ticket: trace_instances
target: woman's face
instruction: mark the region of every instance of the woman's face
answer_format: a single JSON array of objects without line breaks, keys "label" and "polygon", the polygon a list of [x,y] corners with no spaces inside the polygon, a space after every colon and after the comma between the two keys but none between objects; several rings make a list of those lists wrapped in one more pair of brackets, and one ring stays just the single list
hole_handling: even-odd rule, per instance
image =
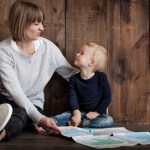
[{"label": "woman's face", "polygon": [[41,34],[41,33],[44,29],[42,22],[35,22],[33,23],[25,30],[24,34],[25,40],[31,41],[29,40],[33,41],[31,40],[37,40]]}]

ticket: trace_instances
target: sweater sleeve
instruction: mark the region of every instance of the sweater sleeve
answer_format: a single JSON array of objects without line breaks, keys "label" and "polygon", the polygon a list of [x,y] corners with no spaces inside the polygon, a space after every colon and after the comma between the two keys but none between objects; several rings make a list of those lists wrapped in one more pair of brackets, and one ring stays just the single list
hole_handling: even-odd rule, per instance
[{"label": "sweater sleeve", "polygon": [[102,93],[102,97],[101,101],[96,110],[98,112],[101,114],[106,113],[106,110],[109,105],[111,101],[111,95],[112,97],[110,85],[107,78],[106,74],[103,74],[100,83],[101,81],[100,85],[101,83]]},{"label": "sweater sleeve", "polygon": [[5,88],[10,95],[13,99],[16,104],[20,107],[25,109],[29,117],[37,124],[38,124],[40,120],[43,116],[41,113],[40,114],[36,108],[26,96],[22,89],[16,74],[13,68],[14,64],[15,66],[13,59],[8,53],[1,49],[0,50],[0,77],[3,84]]},{"label": "sweater sleeve", "polygon": [[79,109],[78,98],[75,87],[75,81],[73,76],[72,76],[69,81],[68,96],[69,106],[71,111],[73,111],[77,109]]},{"label": "sweater sleeve", "polygon": [[64,56],[63,55],[59,49],[55,44],[52,44],[53,49],[55,50],[54,55],[55,53],[54,58],[55,60],[57,65],[56,72],[62,76],[65,80],[69,81],[69,78],[73,75],[79,72],[79,70],[71,66]]}]

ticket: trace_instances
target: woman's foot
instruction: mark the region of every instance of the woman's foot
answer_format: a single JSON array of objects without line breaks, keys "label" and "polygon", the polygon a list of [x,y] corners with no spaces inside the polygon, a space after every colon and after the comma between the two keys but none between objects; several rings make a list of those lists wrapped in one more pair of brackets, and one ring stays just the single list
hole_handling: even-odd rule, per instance
[{"label": "woman's foot", "polygon": [[82,123],[82,119],[79,124],[74,124],[76,123],[72,121],[68,121],[68,125],[71,126],[82,127],[83,121]]},{"label": "woman's foot", "polygon": [[6,133],[5,129],[1,131],[0,134],[0,141],[1,141],[5,138],[6,134]]},{"label": "woman's foot", "polygon": [[5,135],[6,137],[6,132],[4,128],[8,122],[12,114],[12,108],[10,104],[5,104],[7,103],[3,104],[0,104],[0,142],[3,138],[4,140]]},{"label": "woman's foot", "polygon": [[9,104],[3,103],[5,104],[0,104],[0,113],[1,111],[0,116],[0,131],[2,131],[4,127],[5,127],[9,120],[12,114],[12,108],[10,104]]}]

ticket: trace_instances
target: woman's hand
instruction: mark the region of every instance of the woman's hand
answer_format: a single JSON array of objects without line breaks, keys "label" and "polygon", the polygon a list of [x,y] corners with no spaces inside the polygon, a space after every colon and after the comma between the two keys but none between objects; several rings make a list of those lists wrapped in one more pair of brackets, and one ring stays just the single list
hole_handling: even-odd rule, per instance
[{"label": "woman's hand", "polygon": [[53,119],[49,118],[45,116],[46,117],[42,117],[42,118],[39,122],[38,126],[40,126],[47,132],[54,133],[55,134],[59,134],[60,132],[60,130],[57,126]]},{"label": "woman's hand", "polygon": [[98,112],[90,112],[86,114],[86,118],[90,120],[94,119],[95,118],[100,115]]}]

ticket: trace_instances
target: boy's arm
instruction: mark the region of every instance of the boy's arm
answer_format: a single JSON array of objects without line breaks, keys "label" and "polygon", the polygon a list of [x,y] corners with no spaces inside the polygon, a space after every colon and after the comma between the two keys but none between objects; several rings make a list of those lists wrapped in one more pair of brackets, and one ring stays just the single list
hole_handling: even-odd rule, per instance
[{"label": "boy's arm", "polygon": [[75,86],[76,88],[76,83],[75,78],[76,80],[75,76],[72,76],[69,81],[68,96],[68,98],[70,109],[72,113],[72,117],[70,121],[69,120],[69,125],[74,126],[79,126],[81,123],[81,113],[79,109],[78,98],[76,90]]},{"label": "boy's arm", "polygon": [[75,86],[76,87],[75,77],[73,76],[72,76],[69,81],[68,92],[68,98],[69,106],[72,113],[74,110],[79,110],[78,98],[76,90]]},{"label": "boy's arm", "polygon": [[102,98],[101,102],[98,106],[96,110],[96,112],[98,112],[100,114],[106,113],[106,111],[111,101],[112,94],[111,91],[110,85],[107,78],[106,74],[103,74],[101,82],[102,88]]}]

